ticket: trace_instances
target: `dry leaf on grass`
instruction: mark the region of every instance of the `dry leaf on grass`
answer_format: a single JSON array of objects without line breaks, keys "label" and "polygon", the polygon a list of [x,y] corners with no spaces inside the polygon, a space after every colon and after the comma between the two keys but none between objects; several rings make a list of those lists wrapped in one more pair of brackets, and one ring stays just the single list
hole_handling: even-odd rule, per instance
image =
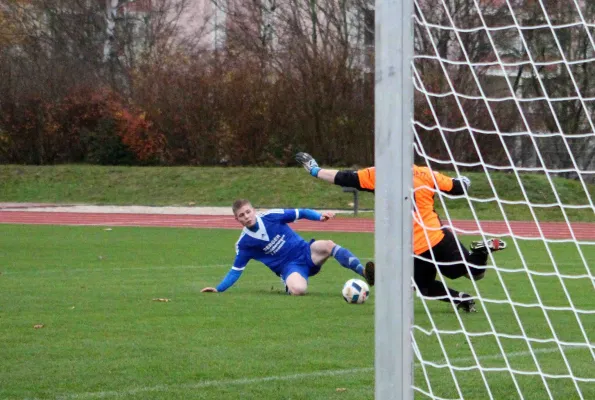
[{"label": "dry leaf on grass", "polygon": [[170,302],[171,300],[167,298],[154,298],[153,301],[164,302]]},{"label": "dry leaf on grass", "polygon": [[336,391],[339,392],[344,392],[348,389],[344,388],[337,388]]},{"label": "dry leaf on grass", "polygon": [[39,329],[44,327],[44,324],[37,324],[33,326],[35,330],[36,329]]}]

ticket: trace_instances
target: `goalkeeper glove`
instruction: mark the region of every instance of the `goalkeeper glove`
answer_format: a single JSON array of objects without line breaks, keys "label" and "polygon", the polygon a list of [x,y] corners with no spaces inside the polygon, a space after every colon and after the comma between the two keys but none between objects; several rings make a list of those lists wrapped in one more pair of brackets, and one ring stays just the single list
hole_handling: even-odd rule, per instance
[{"label": "goalkeeper glove", "polygon": [[310,154],[303,152],[298,152],[295,157],[296,161],[302,165],[312,176],[316,177],[320,169],[316,161]]},{"label": "goalkeeper glove", "polygon": [[457,179],[460,180],[465,186],[467,190],[471,185],[471,182],[469,178],[465,176],[461,176]]}]

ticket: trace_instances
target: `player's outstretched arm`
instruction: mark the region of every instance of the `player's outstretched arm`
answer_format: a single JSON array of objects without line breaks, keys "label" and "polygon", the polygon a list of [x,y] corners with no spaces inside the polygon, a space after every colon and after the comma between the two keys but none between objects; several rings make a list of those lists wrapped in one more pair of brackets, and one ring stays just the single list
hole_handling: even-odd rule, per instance
[{"label": "player's outstretched arm", "polygon": [[[437,180],[438,184],[440,190],[446,193],[453,195],[464,195],[471,185],[471,182],[469,178],[465,176],[461,176],[457,178],[451,178],[444,175],[437,173],[441,176],[441,180]],[[441,182],[444,181],[444,183]]]},{"label": "player's outstretched arm", "polygon": [[235,284],[240,277],[245,267],[239,268],[233,266],[218,286],[214,288],[212,287],[207,287],[201,290],[202,293],[218,293],[223,292]]},{"label": "player's outstretched arm", "polygon": [[437,185],[437,188],[442,192],[452,195],[464,195],[471,185],[471,180],[467,177],[462,175],[456,178],[452,178],[446,175],[436,171],[433,171],[427,167],[421,167],[414,165],[414,175],[418,177],[431,186]]},{"label": "player's outstretched arm", "polygon": [[342,170],[338,170],[324,169],[319,167],[315,159],[308,153],[301,152],[296,154],[296,161],[299,163],[313,176],[333,184],[344,187],[350,187],[355,188],[360,191],[374,192],[375,188],[375,167],[370,167],[357,170],[352,170],[348,169]]},{"label": "player's outstretched arm", "polygon": [[324,222],[334,218],[336,213],[328,211],[325,211],[321,213],[321,217],[320,221]]},{"label": "player's outstretched arm", "polygon": [[470,179],[465,176],[460,176],[460,177],[452,179],[452,190],[448,192],[450,193],[448,194],[457,195],[464,195],[468,190],[471,185],[471,183]]},{"label": "player's outstretched arm", "polygon": [[465,189],[469,189],[471,185],[471,181],[468,177],[464,176],[461,176],[457,178],[453,178],[454,181],[456,181],[460,182],[461,185],[465,187]]},{"label": "player's outstretched arm", "polygon": [[310,209],[298,209],[298,219],[306,219],[314,221],[320,221],[324,222],[335,217],[334,213],[330,211],[325,211],[321,213],[317,211]]},{"label": "player's outstretched arm", "polygon": [[303,152],[298,152],[295,157],[296,161],[304,167],[309,174],[317,178],[321,179],[330,183],[335,183],[335,177],[339,171],[335,170],[320,168],[318,164],[314,158],[310,154]]}]

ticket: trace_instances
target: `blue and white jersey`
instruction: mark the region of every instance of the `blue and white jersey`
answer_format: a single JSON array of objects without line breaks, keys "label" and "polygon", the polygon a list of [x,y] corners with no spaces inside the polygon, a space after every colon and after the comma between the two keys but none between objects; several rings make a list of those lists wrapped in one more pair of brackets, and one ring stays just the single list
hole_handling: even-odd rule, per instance
[{"label": "blue and white jersey", "polygon": [[300,209],[274,209],[257,215],[256,220],[258,229],[254,231],[244,227],[239,239],[236,244],[236,254],[233,269],[237,271],[243,271],[248,262],[253,259],[263,263],[278,275],[282,272],[283,266],[293,260],[303,252],[305,248],[309,248],[309,244],[286,224],[300,219]]}]

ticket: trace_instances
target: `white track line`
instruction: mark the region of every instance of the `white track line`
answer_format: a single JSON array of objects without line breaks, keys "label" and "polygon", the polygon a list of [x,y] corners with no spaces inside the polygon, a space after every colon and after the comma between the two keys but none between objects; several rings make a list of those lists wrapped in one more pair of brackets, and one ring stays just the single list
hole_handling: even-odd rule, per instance
[{"label": "white track line", "polygon": [[[210,387],[232,386],[258,384],[262,383],[297,380],[322,377],[347,375],[360,373],[373,372],[375,368],[369,367],[367,368],[360,368],[336,370],[318,371],[314,372],[288,375],[282,375],[253,378],[236,379],[226,380],[213,380],[187,384],[173,385],[160,385],[140,387],[116,391],[87,392],[83,393],[68,394],[56,397],[58,399],[64,400],[77,399],[91,399],[115,397],[126,397],[142,393],[161,392],[168,392],[182,390],[192,390]],[[532,352],[526,351],[524,352],[514,352],[506,354],[506,358],[516,358],[529,356]],[[543,354],[559,352],[559,348],[554,348],[535,349],[532,353],[539,353]],[[479,361],[503,359],[502,354],[495,354],[486,356],[478,357]],[[470,357],[452,359],[451,364],[458,363],[473,362],[476,358]],[[416,362],[416,367],[421,366]],[[439,363],[445,363],[444,359]]]}]

